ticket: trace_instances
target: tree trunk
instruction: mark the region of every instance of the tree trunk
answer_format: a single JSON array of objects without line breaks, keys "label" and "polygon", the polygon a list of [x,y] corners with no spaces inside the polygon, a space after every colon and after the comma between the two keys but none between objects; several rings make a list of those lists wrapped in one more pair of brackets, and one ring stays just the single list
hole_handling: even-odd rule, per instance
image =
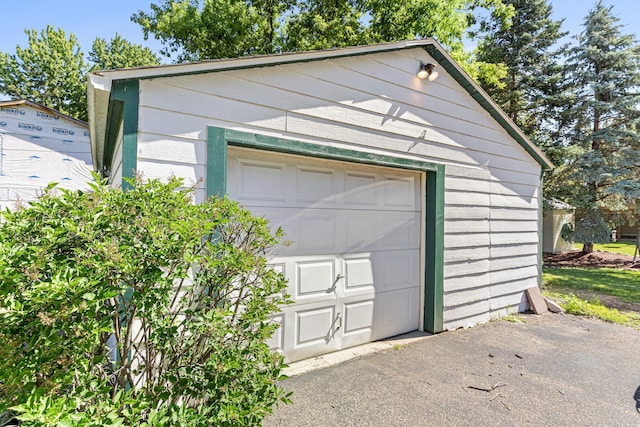
[{"label": "tree trunk", "polygon": [[593,252],[594,248],[594,245],[591,241],[590,243],[584,243],[582,252],[585,254],[588,254]]}]

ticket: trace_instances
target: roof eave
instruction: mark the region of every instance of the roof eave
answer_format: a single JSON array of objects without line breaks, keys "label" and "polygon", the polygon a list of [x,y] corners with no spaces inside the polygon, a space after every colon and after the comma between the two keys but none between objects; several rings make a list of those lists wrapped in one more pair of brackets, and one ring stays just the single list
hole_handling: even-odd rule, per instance
[{"label": "roof eave", "polygon": [[112,70],[103,70],[94,72],[94,74],[115,80],[146,79],[165,77],[169,77],[174,75],[193,74],[248,68],[253,68],[278,65],[290,63],[305,62],[350,56],[369,54],[403,49],[415,47],[423,47],[431,43],[437,43],[432,38],[402,41],[372,45],[365,45],[323,50],[299,52],[290,52],[278,54],[249,56],[236,58],[208,60],[197,62]]}]

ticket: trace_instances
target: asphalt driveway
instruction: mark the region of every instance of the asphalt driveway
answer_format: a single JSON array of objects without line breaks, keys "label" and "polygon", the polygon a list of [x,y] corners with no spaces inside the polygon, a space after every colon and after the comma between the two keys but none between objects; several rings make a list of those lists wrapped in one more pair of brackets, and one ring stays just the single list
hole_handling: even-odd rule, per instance
[{"label": "asphalt driveway", "polygon": [[401,348],[380,352],[288,379],[284,383],[285,388],[293,392],[293,404],[280,407],[264,421],[265,426],[485,426],[493,425],[620,426],[640,426],[640,331],[579,317],[548,314],[543,316],[525,315],[526,323],[493,322],[473,328],[448,332],[430,337]]}]

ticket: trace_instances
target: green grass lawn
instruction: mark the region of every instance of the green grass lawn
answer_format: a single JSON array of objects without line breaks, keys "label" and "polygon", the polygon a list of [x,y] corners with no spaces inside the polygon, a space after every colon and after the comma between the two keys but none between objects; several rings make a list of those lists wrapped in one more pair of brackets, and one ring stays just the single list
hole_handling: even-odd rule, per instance
[{"label": "green grass lawn", "polygon": [[[543,272],[543,295],[556,299],[567,312],[573,314],[599,318],[603,320],[640,329],[640,309],[634,309],[635,306],[623,303],[640,304],[640,270],[570,268],[545,268]],[[632,240],[624,240],[618,242],[594,245],[594,250],[604,251],[634,256],[636,242]],[[631,309],[627,310],[619,307],[629,308],[630,305]]]},{"label": "green grass lawn", "polygon": [[640,303],[640,271],[615,269],[559,268],[544,268],[543,281],[546,286],[555,289],[561,289],[565,291],[584,291],[614,296],[624,301]]},{"label": "green grass lawn", "polygon": [[632,270],[610,269],[558,268],[545,268],[543,275],[543,294],[558,301],[565,311],[572,314],[599,318],[605,321],[630,326],[640,330],[640,311],[613,308],[624,305],[619,303],[613,303],[617,300],[628,303],[640,304],[640,271]]},{"label": "green grass lawn", "polygon": [[594,244],[594,250],[604,251],[623,254],[633,256],[634,254],[636,242],[633,240],[621,240],[621,241],[603,244]]}]

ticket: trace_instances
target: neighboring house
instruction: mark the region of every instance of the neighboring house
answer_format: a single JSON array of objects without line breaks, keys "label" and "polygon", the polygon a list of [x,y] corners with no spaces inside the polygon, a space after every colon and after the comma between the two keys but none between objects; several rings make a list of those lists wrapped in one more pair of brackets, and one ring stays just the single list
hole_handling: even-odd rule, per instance
[{"label": "neighboring house", "polygon": [[93,180],[91,173],[93,169],[90,147],[88,124],[33,102],[21,100],[0,101],[0,208],[12,208],[18,203],[23,203],[36,199],[44,187],[53,182],[59,183],[58,187],[70,189],[88,189],[87,183]]},{"label": "neighboring house", "polygon": [[[282,308],[281,327],[271,343],[293,361],[418,329],[435,332],[473,325],[513,311],[528,309],[524,289],[539,285],[541,274],[541,175],[553,166],[468,75],[464,73],[438,43],[429,39],[341,49],[100,72],[89,75],[89,116],[95,168],[107,174],[115,187],[138,171],[148,178],[182,176],[189,183],[201,182],[197,200],[224,192],[285,230],[290,246],[282,246],[272,264],[286,275],[294,304]],[[422,65],[433,64],[440,77],[421,79],[415,76]]]},{"label": "neighboring house", "polygon": [[633,200],[628,203],[628,208],[630,215],[627,216],[627,222],[623,224],[618,224],[616,228],[615,227],[617,239],[636,239],[640,238],[640,200]]},{"label": "neighboring house", "polygon": [[572,206],[557,199],[547,199],[544,203],[543,226],[543,252],[554,253],[554,254],[573,249],[573,243],[565,240],[562,235],[565,225],[573,226],[574,220],[575,208]]},{"label": "neighboring house", "polygon": [[630,224],[620,225],[616,227],[616,236],[618,240],[623,239],[636,239],[640,234],[640,224]]}]

